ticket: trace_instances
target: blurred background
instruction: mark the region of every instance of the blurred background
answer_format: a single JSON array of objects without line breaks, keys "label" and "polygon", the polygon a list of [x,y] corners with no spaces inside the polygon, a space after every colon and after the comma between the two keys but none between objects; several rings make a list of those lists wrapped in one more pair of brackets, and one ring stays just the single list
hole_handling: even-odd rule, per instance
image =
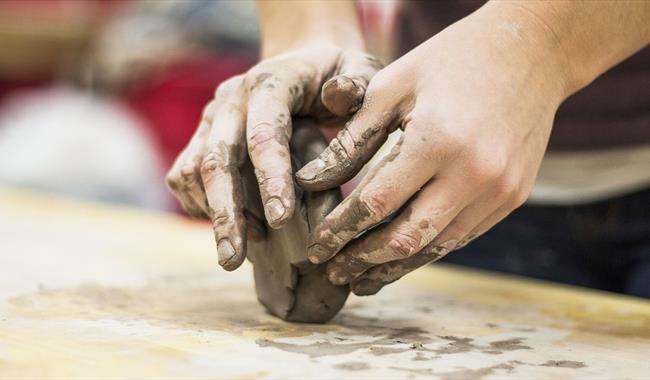
[{"label": "blurred background", "polygon": [[[164,173],[187,142],[198,124],[203,106],[210,100],[217,85],[228,77],[243,72],[256,62],[258,32],[254,1],[240,0],[0,0],[0,185],[13,185],[78,197],[165,210],[180,210],[164,187]],[[385,15],[393,2],[361,2],[360,6],[366,26],[384,24]],[[390,55],[384,29],[372,34],[374,50]]]},{"label": "blurred background", "polygon": [[220,81],[245,70],[255,62],[257,51],[257,27],[254,2],[189,0],[180,1],[84,0],[0,0],[0,184],[21,186],[72,196],[173,211],[177,207],[164,188],[164,173],[189,139],[199,120],[202,108],[209,100]]}]

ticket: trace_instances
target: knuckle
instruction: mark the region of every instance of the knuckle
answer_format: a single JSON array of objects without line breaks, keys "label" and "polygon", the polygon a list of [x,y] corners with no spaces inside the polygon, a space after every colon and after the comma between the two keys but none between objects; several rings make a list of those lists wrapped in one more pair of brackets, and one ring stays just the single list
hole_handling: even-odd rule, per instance
[{"label": "knuckle", "polygon": [[459,154],[466,145],[456,134],[447,130],[447,128],[435,125],[434,117],[423,114],[414,117],[408,121],[408,129],[409,129],[421,136],[421,140],[426,148],[422,149],[423,155],[423,159],[438,162],[448,161]]},{"label": "knuckle", "polygon": [[512,195],[517,192],[519,185],[515,179],[510,176],[503,176],[496,182],[495,195],[495,199],[506,200],[512,198]]},{"label": "knuckle", "polygon": [[262,62],[252,68],[246,73],[241,82],[246,90],[250,93],[260,90],[267,89],[273,89],[278,84],[279,78],[277,77],[278,67],[267,62]]},{"label": "knuckle", "polygon": [[215,233],[217,233],[225,226],[232,223],[233,219],[232,215],[227,209],[223,208],[210,208],[210,216],[213,227]]},{"label": "knuckle", "polygon": [[333,153],[336,158],[341,161],[346,162],[350,160],[351,156],[348,151],[348,147],[347,149],[344,145],[353,146],[354,142],[347,129],[342,129],[337,135],[330,143],[330,145],[326,149]]},{"label": "knuckle", "polygon": [[421,249],[420,238],[418,233],[414,231],[404,230],[402,231],[394,232],[390,237],[388,248],[391,253],[398,258],[404,258],[412,256]]},{"label": "knuckle", "polygon": [[492,182],[500,179],[503,175],[506,169],[506,165],[505,160],[500,159],[496,157],[490,158],[479,158],[474,161],[471,166],[473,174],[478,183],[483,183]]},{"label": "knuckle", "polygon": [[359,199],[359,204],[357,212],[359,217],[363,217],[366,216],[373,220],[379,221],[388,216],[388,214],[392,211],[390,205],[388,201],[385,197],[380,194],[371,193],[373,194],[362,194]]},{"label": "knuckle", "polygon": [[257,153],[277,141],[278,137],[278,132],[269,124],[265,122],[257,124],[250,130],[248,137],[248,147],[250,152],[254,154]]},{"label": "knuckle", "polygon": [[214,174],[218,170],[223,168],[227,165],[226,158],[219,154],[215,152],[210,152],[204,156],[200,167],[200,171],[202,175],[207,175]]},{"label": "knuckle", "polygon": [[330,229],[329,232],[330,233],[331,241],[337,245],[341,245],[347,243],[349,239],[345,232],[345,231],[337,229]]}]

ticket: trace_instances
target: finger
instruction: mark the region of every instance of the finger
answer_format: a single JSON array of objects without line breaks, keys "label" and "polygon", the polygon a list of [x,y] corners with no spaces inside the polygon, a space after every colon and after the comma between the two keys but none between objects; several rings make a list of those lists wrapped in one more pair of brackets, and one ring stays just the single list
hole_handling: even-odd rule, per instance
[{"label": "finger", "polygon": [[243,145],[245,129],[245,117],[239,100],[241,95],[235,87],[221,92],[231,92],[227,97],[217,95],[217,103],[213,125],[207,140],[206,148],[200,168],[201,176],[209,206],[208,213],[211,219],[217,245],[218,260],[220,265],[227,270],[233,270],[240,266],[246,255],[246,216],[244,212],[244,194],[241,175],[239,168],[245,157],[245,151]]},{"label": "finger", "polygon": [[[309,161],[317,157],[327,146],[327,141],[323,134],[315,123],[302,119],[298,119],[294,124],[294,130],[290,145],[292,152],[301,164]],[[308,225],[312,228],[320,224],[324,219],[340,202],[342,198],[341,192],[339,188],[335,188],[329,190],[317,192],[309,192],[305,194],[304,198],[307,214]]]},{"label": "finger", "polygon": [[467,215],[460,216],[458,222],[454,222],[454,225],[449,227],[456,236],[462,236],[456,239],[447,237],[442,238],[451,241],[457,241],[457,242],[452,250],[457,250],[461,249],[486,232],[506,216],[510,213],[509,212],[505,213],[495,211],[486,217],[478,224],[475,223],[476,219],[473,219],[475,225],[470,228],[466,228],[462,226],[471,225],[469,219],[474,217]]},{"label": "finger", "polygon": [[[258,186],[254,173],[254,169],[251,162],[244,157],[244,161],[239,170],[242,180],[244,204],[244,214],[246,217],[246,228],[247,250],[250,242],[261,242],[265,240],[267,235],[267,225],[266,223]],[[248,251],[246,255],[248,258]]]},{"label": "finger", "polygon": [[[374,230],[367,233],[347,246],[329,263],[327,271],[330,281],[337,285],[348,283],[372,267],[376,265],[398,260],[402,260],[414,256],[436,239],[439,231],[443,231],[447,225],[455,219],[461,210],[473,197],[472,191],[465,187],[461,176],[451,176],[432,181],[421,190],[409,205],[404,208],[396,219]],[[449,249],[454,248],[441,243],[440,248]]]},{"label": "finger", "polygon": [[196,204],[192,198],[179,184],[181,183],[180,176],[171,173],[167,176],[166,183],[167,181],[167,186],[170,191],[178,201],[185,212],[192,217],[197,218],[203,217],[207,214]]},{"label": "finger", "polygon": [[311,191],[317,191],[332,188],[340,185],[354,177],[387,139],[388,135],[396,129],[393,123],[395,116],[394,111],[384,112],[383,109],[393,109],[385,104],[378,104],[368,94],[364,100],[365,105],[337,135],[323,152],[316,159],[311,161],[296,173],[297,181],[302,188]]},{"label": "finger", "polygon": [[167,183],[168,187],[178,200],[185,211],[192,216],[197,217],[203,217],[208,214],[207,203],[200,179],[200,172],[199,168],[205,139],[209,133],[215,110],[215,102],[211,101],[204,109],[201,120],[198,127],[184,151],[177,158],[167,176]]},{"label": "finger", "polygon": [[272,228],[281,228],[293,214],[295,203],[294,187],[289,146],[289,139],[291,135],[291,116],[290,107],[293,102],[293,96],[286,84],[288,80],[269,73],[257,74],[255,81],[249,87],[248,115],[246,133],[249,156],[254,166],[267,221]]},{"label": "finger", "polygon": [[[490,223],[497,223],[500,217],[505,217],[503,208],[499,208],[471,231],[477,231],[466,235],[461,239],[455,239],[441,234],[424,248],[421,252],[405,259],[386,263],[371,268],[350,283],[351,290],[355,295],[363,296],[376,294],[382,288],[420,267],[436,261],[452,251],[458,249],[490,228]],[[475,220],[470,216],[479,210],[489,208],[488,201],[477,202],[475,207],[468,206],[455,216],[453,224],[459,219],[459,225],[473,225],[465,220]],[[453,227],[461,229],[461,227]]]},{"label": "finger", "polygon": [[446,255],[449,251],[449,249],[435,245],[432,243],[417,254],[408,258],[402,260],[385,263],[374,267],[369,270],[350,284],[351,291],[358,296],[364,296],[376,294],[384,286],[396,281],[405,275],[421,267],[438,260]]},{"label": "finger", "polygon": [[383,66],[374,56],[356,52],[353,52],[342,55],[340,66],[340,74],[326,81],[322,88],[321,95],[321,100],[323,104],[329,111],[338,116],[342,117],[346,117],[353,114],[359,110],[362,104],[364,96],[370,80]]},{"label": "finger", "polygon": [[200,170],[201,160],[198,155],[191,163],[181,168],[181,185],[184,190],[184,193],[188,195],[194,203],[200,210],[200,217],[205,217],[208,213],[208,208],[203,186],[201,180]]},{"label": "finger", "polygon": [[334,255],[353,238],[382,221],[407,202],[431,177],[431,171],[435,170],[436,163],[422,161],[422,155],[416,155],[420,143],[418,138],[410,138],[408,134],[404,134],[388,155],[381,160],[368,174],[357,188],[333,211],[325,219],[310,235],[308,241],[308,255],[310,260],[315,263],[320,263],[326,261]]}]

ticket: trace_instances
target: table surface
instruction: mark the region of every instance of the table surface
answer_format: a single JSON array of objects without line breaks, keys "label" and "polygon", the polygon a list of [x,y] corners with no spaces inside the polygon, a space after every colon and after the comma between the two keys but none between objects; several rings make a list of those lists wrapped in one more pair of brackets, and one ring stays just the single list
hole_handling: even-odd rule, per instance
[{"label": "table surface", "polygon": [[285,323],[265,313],[255,298],[250,265],[231,273],[219,270],[209,226],[173,215],[60,199],[14,190],[0,190],[0,378],[260,378],[317,377],[322,378],[365,377],[465,379],[484,378],[650,378],[650,301],[438,265],[418,271],[370,298],[351,297],[343,311],[328,325],[310,325]]}]

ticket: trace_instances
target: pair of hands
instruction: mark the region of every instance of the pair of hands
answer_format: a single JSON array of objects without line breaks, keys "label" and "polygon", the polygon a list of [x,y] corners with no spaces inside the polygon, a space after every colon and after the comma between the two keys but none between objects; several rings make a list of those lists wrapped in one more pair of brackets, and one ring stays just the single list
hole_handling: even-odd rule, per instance
[{"label": "pair of hands", "polygon": [[373,294],[405,274],[467,244],[500,221],[528,198],[544,153],[557,107],[566,95],[566,86],[555,62],[544,62],[545,54],[537,47],[541,42],[514,25],[470,22],[463,19],[380,71],[378,61],[364,54],[326,46],[297,50],[259,63],[244,75],[230,79],[219,87],[188,147],[181,154],[168,175],[168,184],[187,212],[195,216],[208,215],[213,222],[220,265],[231,271],[244,261],[246,246],[246,216],[244,212],[239,169],[249,157],[255,169],[268,225],[278,229],[293,215],[294,193],[288,142],[291,132],[291,115],[306,115],[337,126],[353,115],[319,158],[304,166],[295,176],[303,189],[316,191],[336,187],[353,177],[396,129],[402,130],[402,137],[385,158],[369,171],[358,187],[315,228],[309,238],[308,256],[313,263],[328,262],[327,275],[334,284],[348,284],[356,295]]}]

